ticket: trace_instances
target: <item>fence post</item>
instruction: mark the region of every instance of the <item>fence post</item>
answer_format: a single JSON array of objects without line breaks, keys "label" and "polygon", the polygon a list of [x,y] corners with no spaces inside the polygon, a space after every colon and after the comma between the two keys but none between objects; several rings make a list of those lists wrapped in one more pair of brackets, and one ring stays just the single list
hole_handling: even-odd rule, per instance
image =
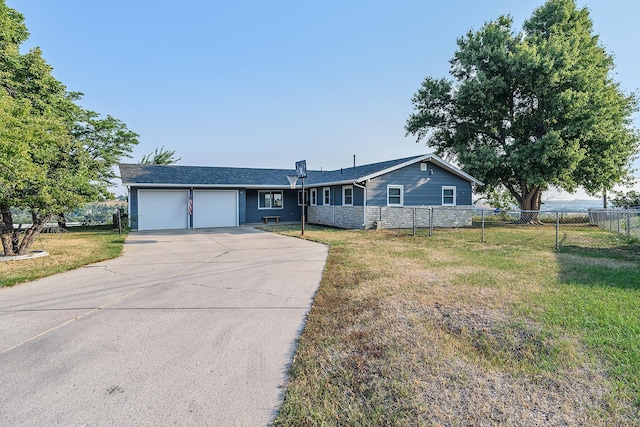
[{"label": "fence post", "polygon": [[611,211],[608,212],[609,224],[609,231],[612,232],[613,232],[613,217],[611,213]]},{"label": "fence post", "polygon": [[560,234],[560,212],[556,212],[556,251],[560,250],[560,238],[559,240]]},{"label": "fence post", "polygon": [[413,236],[417,235],[416,234],[416,207],[413,207],[413,213],[412,211],[413,217]]},{"label": "fence post", "polygon": [[484,243],[485,243],[485,211],[486,210],[482,209],[482,214],[481,216],[482,220],[481,225],[482,233],[481,242]]},{"label": "fence post", "polygon": [[627,212],[626,215],[626,233],[627,237],[630,237],[631,226],[630,215],[631,215],[630,212]]},{"label": "fence post", "polygon": [[433,206],[429,207],[429,237],[431,237],[433,233]]},{"label": "fence post", "polygon": [[118,207],[117,212],[118,229],[119,235],[122,235],[122,222],[121,211]]}]

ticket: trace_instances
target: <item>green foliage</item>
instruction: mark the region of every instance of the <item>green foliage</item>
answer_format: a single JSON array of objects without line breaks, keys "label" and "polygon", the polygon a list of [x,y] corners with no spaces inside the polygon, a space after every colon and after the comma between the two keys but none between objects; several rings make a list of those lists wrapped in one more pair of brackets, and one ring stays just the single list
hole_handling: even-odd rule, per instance
[{"label": "green foliage", "polygon": [[106,118],[100,118],[97,113],[81,109],[76,116],[71,131],[73,137],[80,141],[83,147],[87,152],[92,163],[97,172],[98,176],[94,184],[99,190],[102,197],[109,198],[114,197],[108,193],[107,187],[116,176],[113,169],[116,164],[124,157],[130,157],[132,146],[137,144],[138,135],[128,129],[124,123],[108,114]]},{"label": "green foliage", "polygon": [[451,61],[452,80],[427,77],[413,98],[414,112],[407,121],[406,131],[436,148],[439,154],[457,159],[465,171],[483,181],[489,191],[501,186],[507,189],[523,209],[536,210],[540,207],[541,193],[551,185],[571,192],[581,186],[592,195],[609,188],[628,177],[630,160],[638,148],[638,133],[632,126],[632,115],[637,109],[636,96],[624,94],[610,76],[613,69],[613,59],[599,44],[586,8],[578,10],[574,0],[549,0],[535,11],[520,33],[513,32],[511,18],[504,16],[486,24],[477,32],[471,31],[458,40],[458,49]]},{"label": "green foliage", "polygon": [[485,196],[486,201],[491,207],[503,210],[513,209],[516,203],[517,203],[514,197],[507,191],[504,188],[496,187],[487,192]]},{"label": "green foliage", "polygon": [[175,150],[166,150],[163,145],[160,149],[156,148],[153,152],[143,156],[140,162],[141,164],[164,165],[168,165],[177,163],[181,158],[174,158],[175,154]]},{"label": "green foliage", "polygon": [[[43,58],[39,47],[22,54],[19,47],[28,37],[23,16],[0,0],[0,121],[3,125],[0,132],[0,236],[5,254],[24,253],[51,216],[70,211],[88,201],[108,198],[107,186],[114,175],[113,168],[120,159],[128,154],[137,142],[137,135],[127,129],[123,123],[112,117],[100,118],[97,113],[83,109],[75,103],[82,94],[68,92],[63,84],[53,77],[52,68]],[[14,232],[11,207],[29,210],[32,226],[20,241],[20,236]]]},{"label": "green foliage", "polygon": [[615,198],[612,199],[611,202],[615,207],[630,208],[636,207],[640,207],[640,193],[632,190],[626,193],[622,192],[615,192]]}]

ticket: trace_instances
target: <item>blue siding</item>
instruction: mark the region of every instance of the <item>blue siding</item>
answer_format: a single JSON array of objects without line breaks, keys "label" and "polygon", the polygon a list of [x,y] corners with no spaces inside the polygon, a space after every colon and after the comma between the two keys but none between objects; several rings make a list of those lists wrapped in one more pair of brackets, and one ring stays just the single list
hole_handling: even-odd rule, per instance
[{"label": "blue siding", "polygon": [[367,185],[367,205],[372,206],[387,206],[387,185],[404,185],[404,206],[442,206],[442,186],[456,186],[456,206],[472,205],[472,186],[470,182],[429,162],[427,171],[421,171],[420,162],[372,179]]},{"label": "blue siding", "polygon": [[239,225],[242,225],[247,223],[246,218],[246,190],[241,188],[238,192],[238,221]]},{"label": "blue siding", "polygon": [[131,187],[129,191],[129,197],[128,201],[129,205],[129,215],[130,225],[131,229],[137,230],[138,226],[138,195],[136,187]]},{"label": "blue siding", "polygon": [[363,206],[364,204],[364,191],[366,191],[362,188],[356,187],[354,184],[353,189],[353,196],[354,194],[353,201],[353,206]]},{"label": "blue siding", "polygon": [[[283,209],[258,209],[258,190],[250,189],[246,191],[246,223],[258,223],[263,221],[262,216],[280,216],[282,221],[301,221],[301,208],[298,204],[298,190],[283,190]],[[273,190],[277,191],[281,190]]]},{"label": "blue siding", "polygon": [[[337,206],[341,206],[343,203],[342,198],[343,192],[343,188],[342,184],[337,186],[331,186],[331,205]],[[363,206],[364,202],[364,190],[354,185],[353,186],[353,206]],[[322,206],[324,202],[324,196],[323,189],[326,187],[317,187],[318,191],[318,206]]]},{"label": "blue siding", "polygon": [[332,197],[332,205],[336,205],[337,206],[342,205],[342,187],[340,186],[333,186],[331,187]]}]

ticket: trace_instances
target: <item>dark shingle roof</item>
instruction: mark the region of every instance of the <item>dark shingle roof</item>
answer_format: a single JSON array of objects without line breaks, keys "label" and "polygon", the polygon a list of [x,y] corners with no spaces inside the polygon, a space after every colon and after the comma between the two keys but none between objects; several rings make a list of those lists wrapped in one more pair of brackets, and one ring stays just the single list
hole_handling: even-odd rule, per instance
[{"label": "dark shingle roof", "polygon": [[165,165],[119,164],[122,182],[126,185],[153,184],[164,185],[174,184],[179,186],[200,185],[245,186],[288,186],[287,174],[294,174],[294,170],[245,168]]},{"label": "dark shingle roof", "polygon": [[[220,186],[255,188],[259,187],[266,188],[290,187],[287,176],[296,174],[294,169],[270,169],[248,168],[193,166],[129,164],[122,163],[119,166],[123,185],[144,186]],[[363,178],[378,174],[386,170],[390,169],[425,158],[447,165],[443,160],[431,155],[421,155],[330,171],[324,171],[310,170],[304,184],[310,186],[316,185],[358,182]],[[453,172],[475,180],[452,166],[448,165]]]},{"label": "dark shingle roof", "polygon": [[350,181],[356,182],[361,178],[393,167],[410,161],[422,157],[422,155],[398,159],[353,167],[352,167],[331,171],[312,171],[308,173],[308,177],[305,181],[305,185],[307,182],[311,185],[326,183],[332,183]]}]

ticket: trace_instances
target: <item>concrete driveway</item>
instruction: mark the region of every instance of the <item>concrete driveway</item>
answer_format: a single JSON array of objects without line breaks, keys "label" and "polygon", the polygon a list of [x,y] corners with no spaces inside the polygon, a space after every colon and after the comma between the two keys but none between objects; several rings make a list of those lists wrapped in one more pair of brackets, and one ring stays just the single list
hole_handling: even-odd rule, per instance
[{"label": "concrete driveway", "polygon": [[262,426],[271,422],[281,402],[287,369],[324,268],[328,248],[323,245],[246,228],[213,230],[131,233],[127,239],[123,257],[0,291],[0,425],[89,425],[157,425]]}]

